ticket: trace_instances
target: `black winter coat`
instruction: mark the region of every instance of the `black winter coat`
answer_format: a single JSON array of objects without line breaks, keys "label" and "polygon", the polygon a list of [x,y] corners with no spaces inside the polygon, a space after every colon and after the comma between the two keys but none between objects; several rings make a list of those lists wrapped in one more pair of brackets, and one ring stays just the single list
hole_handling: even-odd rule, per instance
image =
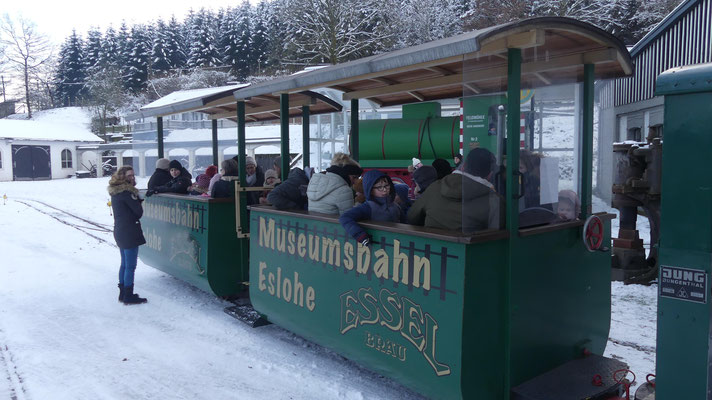
[{"label": "black winter coat", "polygon": [[216,198],[231,198],[235,196],[234,188],[231,181],[228,181],[221,179],[214,183],[211,193],[211,197]]},{"label": "black winter coat", "polygon": [[142,202],[139,198],[137,189],[132,185],[127,182],[122,184],[109,186],[108,190],[111,197],[111,202],[114,218],[114,237],[118,247],[122,249],[127,249],[134,248],[146,243],[141,227],[140,220],[143,213]]},{"label": "black winter coat", "polygon": [[152,175],[149,180],[147,187],[149,190],[154,189],[159,186],[163,186],[172,180],[172,176],[171,176],[169,171],[163,169],[157,168]]},{"label": "black winter coat", "polygon": [[280,210],[284,210],[295,209],[304,210],[307,204],[306,189],[306,185],[308,185],[309,181],[304,171],[299,168],[294,168],[289,173],[287,180],[276,186],[267,196],[267,201]]},{"label": "black winter coat", "polygon": [[177,177],[172,179],[164,185],[158,186],[153,189],[159,193],[167,193],[188,194],[188,189],[192,183],[192,176],[185,168],[181,168],[181,174]]}]

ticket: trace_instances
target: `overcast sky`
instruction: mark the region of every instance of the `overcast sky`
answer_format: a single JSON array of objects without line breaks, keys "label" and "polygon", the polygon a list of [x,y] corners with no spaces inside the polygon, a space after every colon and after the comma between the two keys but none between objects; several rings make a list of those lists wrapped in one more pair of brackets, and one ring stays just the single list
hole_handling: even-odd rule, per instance
[{"label": "overcast sky", "polygon": [[[174,15],[181,21],[192,7],[195,11],[202,7],[216,10],[222,8],[240,6],[242,0],[211,0],[204,2],[192,0],[118,0],[102,1],[70,0],[66,1],[52,0],[2,0],[1,14],[8,13],[13,19],[19,14],[36,23],[39,31],[48,35],[54,43],[59,44],[75,29],[84,37],[87,30],[92,26],[98,26],[102,32],[111,24],[117,29],[120,25],[122,20],[126,20],[127,24],[143,23],[157,19],[161,17],[165,20]],[[250,3],[257,3],[253,0]]]}]

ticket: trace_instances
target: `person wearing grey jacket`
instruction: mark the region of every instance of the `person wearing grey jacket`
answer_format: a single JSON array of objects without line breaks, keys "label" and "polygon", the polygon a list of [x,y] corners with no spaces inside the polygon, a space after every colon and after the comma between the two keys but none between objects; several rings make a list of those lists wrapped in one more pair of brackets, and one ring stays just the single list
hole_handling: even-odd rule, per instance
[{"label": "person wearing grey jacket", "polygon": [[363,171],[358,163],[345,154],[341,153],[337,153],[332,160],[332,164],[324,173],[316,174],[312,177],[307,188],[308,210],[333,215],[340,215],[350,209],[354,206],[354,193],[351,187],[354,180],[358,178]]}]

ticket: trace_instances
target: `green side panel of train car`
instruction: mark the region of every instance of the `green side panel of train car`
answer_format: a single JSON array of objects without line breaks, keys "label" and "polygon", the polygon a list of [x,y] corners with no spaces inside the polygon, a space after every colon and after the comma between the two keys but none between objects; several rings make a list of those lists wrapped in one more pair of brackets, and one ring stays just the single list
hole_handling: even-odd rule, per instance
[{"label": "green side panel of train car", "polygon": [[[462,364],[469,354],[461,354],[463,338],[465,245],[402,234],[370,230],[375,243],[369,247],[359,246],[338,223],[267,212],[252,209],[251,226],[250,298],[255,309],[271,321],[308,339],[335,350],[348,358],[434,398],[461,398]],[[489,363],[482,363],[480,371],[484,377],[488,375]],[[477,310],[471,310],[473,318],[477,318]],[[491,295],[498,295],[493,287]],[[481,379],[478,373],[473,379]]]},{"label": "green side panel of train car", "polygon": [[[581,358],[586,350],[602,356],[606,346],[610,325],[610,252],[589,252],[584,249],[581,226],[518,237],[518,250],[509,256],[514,258],[511,287],[511,383],[515,386],[571,360]],[[604,218],[604,243],[610,243],[610,219]]]},{"label": "green side panel of train car", "polygon": [[144,263],[217,296],[228,296],[238,294],[243,288],[242,283],[248,280],[247,257],[249,244],[246,239],[237,239],[235,232],[235,202],[225,199],[198,199],[187,196],[169,195],[155,195],[148,198],[143,202],[144,214],[141,220],[142,227],[147,244],[140,249],[139,256]]},{"label": "green side panel of train car", "polygon": [[656,378],[656,398],[660,400],[679,399],[711,399],[712,380],[710,364],[710,334],[712,330],[709,283],[712,259],[712,171],[709,160],[712,138],[712,64],[671,69],[660,75],[656,83],[656,95],[665,95],[663,159],[659,269]]}]

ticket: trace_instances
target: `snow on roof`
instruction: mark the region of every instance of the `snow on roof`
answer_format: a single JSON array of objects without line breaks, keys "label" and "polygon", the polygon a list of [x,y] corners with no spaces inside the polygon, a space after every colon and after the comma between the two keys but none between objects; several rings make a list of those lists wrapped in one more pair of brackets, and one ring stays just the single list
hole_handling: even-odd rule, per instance
[{"label": "snow on roof", "polygon": [[217,87],[196,89],[175,91],[153,102],[141,107],[141,110],[143,110],[160,107],[176,103],[197,99],[227,91],[233,91],[250,85],[248,84],[241,84],[237,85],[232,85]]},{"label": "snow on roof", "polygon": [[63,141],[92,142],[104,142],[90,131],[91,115],[88,111],[79,107],[66,107],[35,112],[31,120],[25,119],[25,114],[15,114],[10,118],[0,119],[0,138],[32,140]]},{"label": "snow on roof", "polygon": [[[165,143],[178,142],[203,141],[212,141],[212,133],[211,129],[182,129],[171,131],[164,139]],[[279,141],[280,137],[280,126],[276,124],[272,125],[250,126],[246,126],[246,139],[274,139]],[[302,126],[298,124],[296,125],[289,125],[290,135],[289,146],[292,153],[302,153]],[[237,135],[236,128],[222,128],[218,129],[218,140],[233,140],[237,141]],[[310,130],[315,133],[317,126],[313,123]],[[279,150],[275,152],[279,153]]]}]

